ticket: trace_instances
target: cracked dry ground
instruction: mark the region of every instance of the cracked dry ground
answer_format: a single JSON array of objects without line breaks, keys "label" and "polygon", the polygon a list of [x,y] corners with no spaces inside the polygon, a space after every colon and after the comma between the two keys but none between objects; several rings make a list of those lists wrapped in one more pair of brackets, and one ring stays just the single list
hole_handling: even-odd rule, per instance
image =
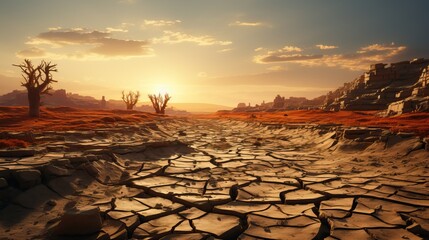
[{"label": "cracked dry ground", "polygon": [[[1,203],[0,216],[0,239],[271,239],[428,239],[429,227],[428,149],[423,139],[406,134],[395,134],[379,129],[348,129],[337,126],[291,125],[269,125],[222,120],[174,119],[139,125],[89,131],[48,132],[33,135],[38,147],[33,150],[3,151],[0,160],[0,176],[7,181],[0,190]],[[83,208],[83,218],[65,224],[64,213]],[[90,230],[91,218],[101,218],[102,225]],[[28,177],[29,172],[40,178]]]}]

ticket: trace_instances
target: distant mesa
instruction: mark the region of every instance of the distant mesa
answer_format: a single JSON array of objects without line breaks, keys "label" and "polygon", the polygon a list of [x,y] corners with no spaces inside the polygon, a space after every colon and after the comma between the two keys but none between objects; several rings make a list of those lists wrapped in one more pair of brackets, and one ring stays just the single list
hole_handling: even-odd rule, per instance
[{"label": "distant mesa", "polygon": [[308,99],[304,97],[291,97],[287,98],[277,95],[272,102],[267,102],[263,101],[262,103],[251,106],[250,104],[240,103],[231,111],[238,112],[254,112],[265,111],[269,112],[289,110],[299,110],[303,109],[307,110],[314,109],[320,109],[324,102],[326,97],[322,96],[312,99]]},{"label": "distant mesa", "polygon": [[258,104],[251,106],[244,103],[240,103],[231,111],[238,112],[269,111],[275,111],[305,109],[322,109],[331,111],[348,110],[358,110],[362,111],[373,110],[383,111],[387,115],[393,115],[416,111],[429,111],[429,59],[420,58],[409,61],[405,61],[388,64],[379,63],[371,65],[369,70],[350,82],[346,83],[341,87],[324,95],[310,100],[303,97],[293,97],[287,98],[277,95],[272,102]]}]

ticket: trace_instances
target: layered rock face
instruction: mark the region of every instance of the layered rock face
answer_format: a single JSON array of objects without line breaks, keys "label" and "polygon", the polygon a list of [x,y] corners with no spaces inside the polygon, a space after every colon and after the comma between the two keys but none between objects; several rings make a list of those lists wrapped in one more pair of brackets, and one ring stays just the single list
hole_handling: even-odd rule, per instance
[{"label": "layered rock face", "polygon": [[387,112],[390,114],[399,114],[407,112],[416,111],[429,111],[429,66],[425,67],[422,72],[422,73],[418,81],[414,84],[412,88],[407,89],[397,94],[397,97],[404,99],[389,104]]},{"label": "layered rock face", "polygon": [[418,111],[427,109],[429,92],[428,83],[428,71],[429,59],[413,59],[415,60],[392,63],[388,66],[382,63],[371,65],[370,70],[349,83],[344,84],[344,86],[333,92],[327,94],[326,100],[323,108],[327,110],[388,110],[391,114],[408,112],[416,110]]}]

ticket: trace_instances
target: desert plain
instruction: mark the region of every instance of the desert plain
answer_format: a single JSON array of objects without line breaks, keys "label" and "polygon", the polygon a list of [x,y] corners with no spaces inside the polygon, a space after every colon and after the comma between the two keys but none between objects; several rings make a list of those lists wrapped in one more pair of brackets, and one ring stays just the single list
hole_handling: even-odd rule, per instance
[{"label": "desert plain", "polygon": [[393,117],[380,117],[374,112],[356,112],[292,111],[268,113],[221,113],[180,117],[159,115],[134,111],[88,110],[69,108],[42,108],[43,118],[36,119],[24,117],[27,109],[23,107],[5,107],[0,109],[0,239],[425,239],[429,238],[429,172],[428,113],[411,113]]}]

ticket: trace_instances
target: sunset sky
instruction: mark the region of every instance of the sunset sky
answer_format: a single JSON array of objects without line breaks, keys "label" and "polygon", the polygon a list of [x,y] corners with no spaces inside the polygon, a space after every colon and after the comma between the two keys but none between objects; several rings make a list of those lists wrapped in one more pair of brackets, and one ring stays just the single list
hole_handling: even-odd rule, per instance
[{"label": "sunset sky", "polygon": [[255,104],[264,101],[272,101],[275,95],[317,97],[355,78],[375,62],[391,62],[429,56],[429,1],[425,0],[376,0],[299,0],[181,0],[72,0],[0,0],[0,95],[21,88],[19,83],[20,73],[18,68],[11,66],[28,57],[37,63],[44,59],[57,63],[59,72],[53,76],[59,81],[53,88],[64,88],[69,91],[98,98],[105,94],[107,99],[120,99],[121,90],[139,90],[143,95],[167,90],[173,97],[174,102],[212,103],[233,106],[240,102]]}]

